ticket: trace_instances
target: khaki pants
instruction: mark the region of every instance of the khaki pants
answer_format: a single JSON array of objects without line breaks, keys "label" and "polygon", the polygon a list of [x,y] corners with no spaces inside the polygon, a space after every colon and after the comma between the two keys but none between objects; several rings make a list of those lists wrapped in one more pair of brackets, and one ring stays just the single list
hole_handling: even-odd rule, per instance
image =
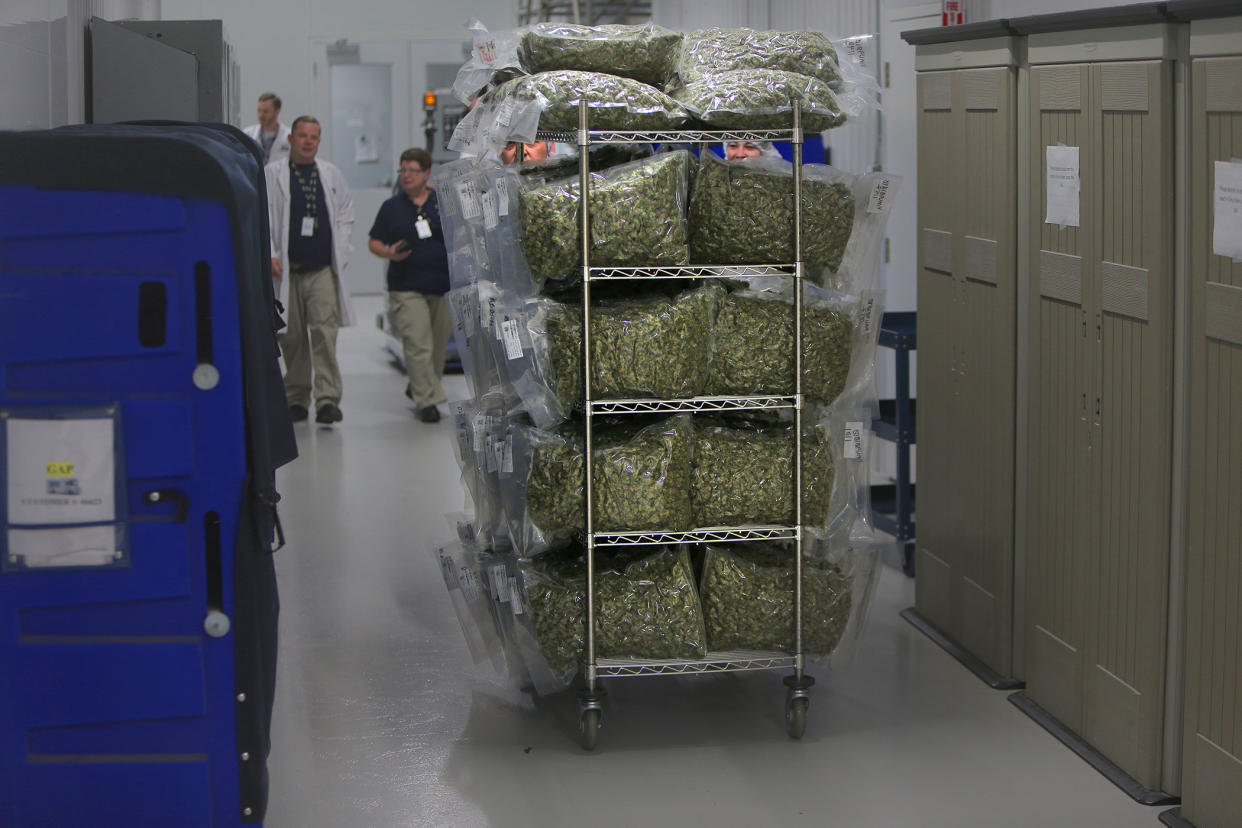
[{"label": "khaki pants", "polygon": [[447,344],[451,331],[451,324],[447,303],[443,296],[427,295],[411,291],[389,291],[389,313],[395,333],[402,343],[411,396],[418,408],[444,403],[447,399],[440,380],[443,375]]},{"label": "khaki pants", "polygon": [[335,352],[339,318],[338,298],[335,274],[330,267],[311,270],[290,271],[285,277],[290,279],[286,330],[278,337],[286,365],[285,384],[287,404],[310,407],[313,367],[314,395],[316,409],[329,402],[339,405],[342,393],[342,382]]}]

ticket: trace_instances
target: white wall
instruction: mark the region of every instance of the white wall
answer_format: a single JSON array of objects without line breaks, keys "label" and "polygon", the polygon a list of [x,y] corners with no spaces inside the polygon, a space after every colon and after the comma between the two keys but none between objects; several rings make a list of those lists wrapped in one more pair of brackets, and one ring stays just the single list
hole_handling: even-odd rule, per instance
[{"label": "white wall", "polygon": [[330,0],[163,0],[163,19],[222,19],[240,66],[243,125],[254,123],[254,103],[260,93],[271,90],[283,97],[282,119],[288,122],[299,114],[312,113],[325,120],[329,112],[313,112],[317,102],[312,88],[318,74],[327,68],[317,65],[315,42],[404,41],[412,43],[410,87],[420,96],[423,87],[422,66],[428,58],[420,60],[420,53],[449,51],[460,60],[460,44],[469,38],[464,26],[473,15],[492,29],[512,28],[516,22],[516,4],[508,0],[468,0],[463,3],[438,3],[425,0],[358,0],[348,3]]}]

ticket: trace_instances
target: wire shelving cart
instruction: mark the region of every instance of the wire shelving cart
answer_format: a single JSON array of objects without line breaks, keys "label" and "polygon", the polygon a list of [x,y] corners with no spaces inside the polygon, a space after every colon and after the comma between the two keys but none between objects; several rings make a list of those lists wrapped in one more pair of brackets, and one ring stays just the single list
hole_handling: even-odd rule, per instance
[{"label": "wire shelving cart", "polygon": [[[815,680],[806,674],[803,647],[803,583],[802,446],[803,424],[802,366],[803,288],[802,239],[802,161],[803,139],[800,108],[795,101],[791,130],[712,130],[616,131],[590,130],[586,101],[580,104],[578,133],[539,133],[538,139],[577,144],[579,155],[583,322],[582,341],[585,412],[585,480],[586,574],[585,686],[579,693],[580,731],[582,747],[591,751],[597,744],[605,692],[599,681],[604,678],[793,669],[783,681],[787,689],[785,708],[786,727],[791,738],[801,738],[805,730],[810,688]],[[790,140],[793,154],[794,262],[741,266],[595,267],[590,262],[589,150],[592,145],[611,143],[692,143]],[[686,399],[593,399],[591,378],[591,287],[594,282],[615,280],[731,278],[779,274],[794,279],[795,311],[795,383],[793,396],[717,396]],[[718,411],[792,409],[795,415],[794,484],[794,525],[785,526],[746,526],[702,528],[683,532],[595,532],[593,511],[593,417],[599,415]],[[702,659],[599,658],[596,650],[595,549],[652,545],[775,540],[793,541],[795,547],[794,652],[768,651],[709,652]]]}]

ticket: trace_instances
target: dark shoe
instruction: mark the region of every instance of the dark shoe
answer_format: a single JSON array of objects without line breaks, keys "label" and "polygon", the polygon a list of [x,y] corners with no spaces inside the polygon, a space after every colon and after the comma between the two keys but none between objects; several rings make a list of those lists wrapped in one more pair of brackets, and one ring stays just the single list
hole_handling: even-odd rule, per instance
[{"label": "dark shoe", "polygon": [[309,412],[307,407],[302,405],[294,404],[289,406],[289,411],[292,422],[302,422],[308,420]]},{"label": "dark shoe", "polygon": [[333,403],[326,403],[317,409],[316,422],[320,424],[332,424],[343,420],[343,414],[337,405]]},{"label": "dark shoe", "polygon": [[437,407],[433,405],[419,408],[416,413],[417,418],[423,422],[432,423],[440,421],[441,417]]}]

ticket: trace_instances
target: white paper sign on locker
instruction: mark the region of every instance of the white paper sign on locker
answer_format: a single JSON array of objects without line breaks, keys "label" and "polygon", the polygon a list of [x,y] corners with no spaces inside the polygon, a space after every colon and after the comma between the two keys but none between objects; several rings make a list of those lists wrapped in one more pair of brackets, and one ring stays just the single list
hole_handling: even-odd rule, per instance
[{"label": "white paper sign on locker", "polygon": [[1215,161],[1213,241],[1213,252],[1217,255],[1228,257],[1233,260],[1242,260],[1242,162]]},{"label": "white paper sign on locker", "polygon": [[1080,227],[1080,201],[1081,189],[1079,147],[1057,146],[1047,146],[1046,151],[1046,169],[1047,211],[1045,222],[1052,225]]}]

